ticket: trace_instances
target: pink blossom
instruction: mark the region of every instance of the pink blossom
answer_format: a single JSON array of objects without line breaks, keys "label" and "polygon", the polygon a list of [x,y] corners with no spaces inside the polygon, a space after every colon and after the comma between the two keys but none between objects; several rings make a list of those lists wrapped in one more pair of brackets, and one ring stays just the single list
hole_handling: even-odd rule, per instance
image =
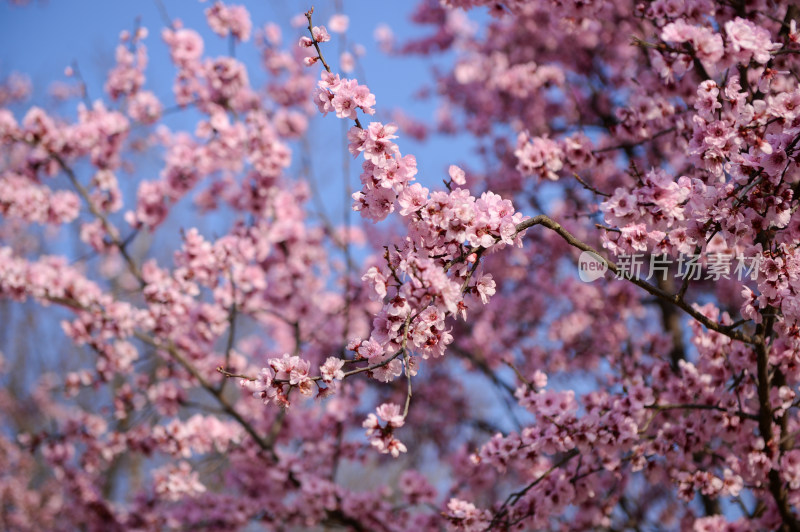
[{"label": "pink blossom", "polygon": [[190,465],[186,462],[181,462],[176,466],[166,466],[153,473],[154,479],[155,491],[157,495],[171,501],[177,501],[184,497],[195,497],[205,492],[206,488],[199,480],[197,473],[192,471]]},{"label": "pink blossom", "polygon": [[340,69],[345,73],[349,73],[355,71],[355,57],[349,52],[343,52],[339,57]]},{"label": "pink blossom", "polygon": [[175,31],[166,29],[162,33],[162,37],[169,47],[172,60],[176,65],[183,66],[187,66],[198,60],[202,56],[204,48],[204,44],[202,39],[196,31],[189,29],[179,29]]},{"label": "pink blossom", "polygon": [[[146,28],[124,31],[107,72],[80,58],[53,92],[62,99],[49,106],[20,74],[0,79],[0,249],[0,295],[6,319],[0,374],[11,384],[2,401],[3,523],[14,529],[240,529],[393,528],[405,530],[620,529],[773,530],[790,527],[800,513],[800,401],[800,128],[797,27],[785,5],[763,2],[738,9],[705,0],[628,3],[453,0],[415,2],[411,16],[425,31],[376,32],[394,83],[417,79],[392,67],[405,56],[435,63],[434,77],[416,87],[429,115],[411,119],[383,101],[379,123],[376,97],[361,80],[302,67],[320,62],[315,45],[345,72],[367,51],[357,42],[339,50],[316,18],[293,17],[298,40],[283,42],[275,22],[254,33],[246,9],[213,0],[204,7],[220,56],[206,56],[201,36],[173,17],[162,34],[165,46],[145,47]],[[358,177],[350,192],[359,222],[338,212],[345,184],[315,160],[337,162],[340,150],[331,120],[341,120]],[[643,263],[635,278],[604,275],[589,282],[573,270],[578,253],[604,248],[622,271],[634,254]],[[437,132],[446,159],[469,161],[469,171],[450,164],[445,176],[411,148]],[[167,58],[172,64],[171,95],[146,74]],[[698,499],[722,506],[720,516],[698,512]],[[345,15],[330,18],[330,34],[348,29]],[[388,476],[379,461],[408,454]],[[408,466],[419,463],[435,471],[435,483]],[[121,481],[129,495],[107,497]],[[735,498],[748,511],[726,511]]]},{"label": "pink blossom", "polygon": [[338,33],[342,33],[346,32],[349,24],[349,16],[342,14],[338,13],[333,15],[332,15],[329,21],[328,26],[333,32]]},{"label": "pink blossom", "polygon": [[747,63],[751,58],[757,62],[763,64],[767,63],[770,58],[770,52],[781,45],[771,42],[769,32],[765,29],[757,26],[750,21],[737,17],[736,19],[726,22],[724,27],[728,37],[728,51],[737,62]]},{"label": "pink blossom", "polygon": [[252,27],[249,11],[243,6],[237,5],[227,5],[217,0],[211,7],[207,8],[205,12],[209,25],[213,31],[221,37],[225,37],[230,34],[239,41],[242,42],[249,40]]},{"label": "pink blossom", "polygon": [[330,40],[330,36],[326,30],[325,26],[313,26],[312,31],[313,38],[316,42],[321,43],[326,42]]},{"label": "pink blossom", "polygon": [[419,183],[415,183],[406,187],[405,186],[398,197],[398,203],[401,207],[400,214],[406,216],[418,211],[427,203],[429,192],[428,188],[422,187]]},{"label": "pink blossom", "polygon": [[557,143],[547,138],[534,137],[530,139],[527,133],[520,133],[517,140],[517,149],[514,153],[518,160],[517,169],[525,176],[534,175],[552,180],[558,180],[557,172],[563,168],[563,152]]},{"label": "pink blossom", "polygon": [[450,498],[447,507],[446,517],[454,526],[458,530],[462,530],[466,532],[477,532],[486,528],[490,522],[490,515],[488,511],[484,510],[479,510],[474,504],[454,498]]},{"label": "pink blossom", "polygon": [[129,103],[128,112],[131,118],[141,123],[150,124],[154,123],[160,119],[162,111],[162,105],[152,92],[146,91],[138,91],[131,99]]},{"label": "pink blossom", "polygon": [[381,300],[387,295],[388,278],[382,274],[378,268],[372,265],[362,277],[363,281],[370,283],[373,290],[373,298]]},{"label": "pink blossom", "polygon": [[490,297],[495,294],[496,290],[496,284],[492,278],[492,274],[485,274],[480,277],[475,286],[479,296],[484,304],[488,303]]},{"label": "pink blossom", "polygon": [[457,185],[462,186],[466,183],[464,170],[454,165],[450,165],[448,172],[453,183]]},{"label": "pink blossom", "polygon": [[[363,427],[367,429],[366,433],[370,440],[371,445],[377,449],[380,453],[389,454],[396,458],[402,453],[408,452],[404,444],[394,437],[393,432],[395,428],[403,427],[404,421],[403,417],[400,413],[400,407],[392,403],[385,403],[377,408],[378,417],[373,414],[369,414],[367,418],[363,423]],[[386,423],[382,426],[380,423],[379,418]]]},{"label": "pink blossom", "polygon": [[344,372],[342,371],[345,361],[339,358],[333,357],[328,357],[325,362],[320,368],[320,375],[325,382],[331,382],[334,380],[342,380],[344,377]]}]

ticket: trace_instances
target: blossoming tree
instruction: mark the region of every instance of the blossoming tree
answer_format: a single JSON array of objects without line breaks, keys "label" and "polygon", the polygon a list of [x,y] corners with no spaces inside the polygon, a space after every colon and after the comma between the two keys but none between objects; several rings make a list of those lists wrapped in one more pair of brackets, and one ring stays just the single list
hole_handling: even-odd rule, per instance
[{"label": "blossoming tree", "polygon": [[[271,529],[453,530],[800,530],[800,212],[800,52],[799,9],[792,1],[422,0],[413,21],[431,29],[425,36],[396,44],[382,31],[383,50],[396,55],[440,55],[450,63],[434,75],[441,107],[435,124],[375,120],[392,102],[378,102],[366,84],[346,76],[356,58],[330,45],[348,29],[343,13],[322,24],[309,9],[297,34],[285,39],[268,23],[255,38],[269,82],[252,87],[246,65],[232,56],[206,57],[201,35],[166,16],[161,34],[176,70],[172,96],[157,97],[147,86],[146,29],[123,33],[102,99],[78,103],[74,121],[36,107],[11,112],[28,90],[22,77],[9,78],[0,90],[0,295],[7,304],[57,325],[73,346],[51,345],[59,370],[18,377],[29,353],[24,348],[4,356],[0,448],[1,524],[9,530]],[[360,189],[350,198],[364,228],[340,227],[308,213],[315,190],[291,162],[314,137],[310,119],[347,124],[345,148],[360,167]],[[404,135],[468,133],[484,166],[419,169],[414,155],[402,152]],[[204,11],[211,30],[236,46],[249,44],[253,27],[246,7],[216,2]],[[164,115],[173,108],[194,110],[199,121],[186,132],[163,126]],[[190,201],[203,218],[222,212],[212,234],[203,235],[184,208]],[[80,235],[78,252],[45,237],[58,229]],[[3,333],[41,349],[33,326]],[[176,246],[165,256],[146,244],[164,233]],[[161,171],[143,176],[140,162],[155,153]],[[576,275],[588,259],[598,268],[591,279]],[[366,233],[370,256],[351,249]]]}]

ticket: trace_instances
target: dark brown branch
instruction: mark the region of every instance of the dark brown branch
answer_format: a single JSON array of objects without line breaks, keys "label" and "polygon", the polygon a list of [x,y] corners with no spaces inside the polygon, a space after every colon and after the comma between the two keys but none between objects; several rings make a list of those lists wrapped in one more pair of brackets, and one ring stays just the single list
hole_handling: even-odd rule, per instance
[{"label": "dark brown branch", "polygon": [[[657,132],[650,136],[639,141],[629,142],[597,149],[590,152],[593,154],[598,154],[622,149],[627,150],[645,144],[654,140],[657,138],[675,131],[677,130],[674,126]],[[607,193],[602,195],[610,196]]]},{"label": "dark brown branch", "polygon": [[235,419],[248,433],[258,445],[263,450],[268,452],[275,461],[279,460],[273,449],[273,442],[267,440],[258,433],[251,423],[246,420],[227,400],[222,393],[200,374],[200,373],[187,359],[183,357],[175,347],[171,345],[162,345],[154,339],[143,333],[137,331],[134,334],[136,338],[153,347],[167,352],[171,358],[178,362],[185,370],[197,380],[200,385],[204,389],[216,399],[220,406],[227,414]]},{"label": "dark brown branch", "polygon": [[574,449],[567,453],[547,470],[534,480],[522,489],[509,495],[503,503],[501,507],[495,515],[486,531],[493,530],[496,525],[508,514],[509,506],[514,506],[522,497],[556,470],[567,463],[580,453]]},{"label": "dark brown branch", "polygon": [[[710,319],[699,311],[695,309],[678,295],[672,295],[641,279],[627,275],[622,272],[625,279],[642,288],[649,293],[678,307],[709,329],[729,337],[729,338],[753,345],[757,343],[756,339],[729,326],[723,325]],[[562,226],[545,215],[538,215],[517,225],[517,234],[535,225],[542,225],[556,232],[570,245],[584,251],[593,253],[606,262],[609,270],[616,274],[620,273],[619,267],[613,262],[602,257],[599,252],[587,244],[577,239]]]},{"label": "dark brown branch", "polygon": [[[780,452],[780,445],[773,445],[773,413],[770,401],[769,343],[775,318],[770,314],[764,318],[763,323],[758,325],[756,333],[759,341],[755,346],[757,369],[757,390],[759,407],[758,422],[759,431],[766,445],[767,452]],[[800,531],[800,524],[791,509],[788,500],[787,492],[778,470],[771,468],[768,474],[768,487],[783,521],[782,531],[795,532]]]},{"label": "dark brown branch", "polygon": [[144,286],[145,282],[139,269],[128,252],[125,244],[119,238],[116,228],[112,226],[106,217],[94,204],[87,190],[79,181],[73,170],[69,167],[60,155],[51,151],[49,154],[59,165],[66,174],[73,186],[86,203],[91,213],[99,220],[115,247],[119,250],[127,264],[130,271],[139,282],[140,286]]},{"label": "dark brown branch", "polygon": [[739,410],[735,411],[716,405],[695,404],[690,403],[688,404],[660,404],[645,406],[646,409],[658,411],[679,410],[710,410],[722,412],[735,415],[739,417],[754,420],[758,420],[760,416]]},{"label": "dark brown branch", "polygon": [[[236,287],[233,280],[232,271],[230,276],[232,304],[230,308],[228,322],[229,320],[229,328],[225,351],[225,367],[229,367],[231,353],[233,349],[235,341],[236,328],[235,325],[238,311],[236,303]],[[221,394],[228,380],[223,378],[218,388]]]},{"label": "dark brown branch", "polygon": [[[325,60],[323,56],[320,48],[319,43],[316,39],[313,33],[313,28],[312,17],[314,10],[313,5],[305,14],[308,21],[308,25],[307,28],[316,51],[317,55],[323,66],[328,73],[332,73],[331,69]],[[363,128],[358,118],[355,118],[354,122],[359,129],[363,129]]]}]

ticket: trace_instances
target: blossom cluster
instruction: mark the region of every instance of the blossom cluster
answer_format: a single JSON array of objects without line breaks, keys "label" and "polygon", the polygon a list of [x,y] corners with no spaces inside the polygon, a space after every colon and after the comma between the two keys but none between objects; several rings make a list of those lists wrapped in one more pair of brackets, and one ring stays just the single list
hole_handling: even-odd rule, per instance
[{"label": "blossom cluster", "polygon": [[[390,454],[396,458],[401,453],[407,452],[406,446],[394,437],[394,430],[403,426],[404,422],[403,416],[398,405],[390,403],[384,403],[377,408],[377,416],[374,414],[369,414],[367,418],[363,423],[363,427],[367,429],[366,434],[369,438],[371,445],[377,449],[380,453]],[[382,420],[386,425],[381,425]]]},{"label": "blossom cluster", "polygon": [[[314,25],[312,10],[287,24],[252,20],[247,8],[219,0],[205,8],[205,34],[169,19],[160,33],[175,71],[171,92],[161,93],[146,74],[160,59],[143,26],[121,34],[108,72],[83,78],[76,62],[50,91],[59,100],[51,106],[16,73],[0,81],[0,287],[5,330],[0,357],[0,456],[1,528],[107,530],[334,528],[361,530],[794,530],[800,528],[800,206],[800,14],[793,2],[611,1],[446,0],[417,2],[410,17],[420,31],[375,30],[379,49],[391,54],[437,56],[433,83],[419,95],[437,94],[430,124],[387,108],[378,122],[376,97],[362,81],[337,75],[323,56],[349,27],[347,14],[333,12],[326,26]],[[329,157],[316,114],[334,114],[351,126],[338,149],[358,160],[360,186],[346,201],[361,217],[341,224],[313,179],[317,157]],[[439,134],[469,139],[476,150],[437,170],[401,150],[401,136],[420,140]],[[583,284],[570,267],[584,252],[616,272]],[[358,44],[358,27],[338,48],[342,72],[376,52]],[[102,79],[102,95],[89,82]]]},{"label": "blossom cluster", "polygon": [[341,79],[338,74],[324,72],[321,79],[318,83],[318,87],[314,92],[313,98],[320,112],[325,115],[329,112],[334,112],[338,118],[357,120],[357,109],[372,116],[375,112],[374,106],[376,102],[375,97],[366,86],[358,84],[357,80]]},{"label": "blossom cluster", "polygon": [[237,40],[241,42],[249,40],[252,28],[252,24],[249,13],[244,6],[236,5],[227,5],[219,1],[215,1],[211,7],[207,8],[205,12],[209,26],[216,34],[222,37],[226,37],[230,35]]},{"label": "blossom cluster", "polygon": [[291,356],[286,354],[281,358],[271,358],[267,367],[262,369],[255,381],[242,381],[243,385],[251,389],[254,397],[259,397],[266,404],[272,401],[285,406],[289,405],[288,390],[295,386],[301,394],[308,396],[313,395],[313,382],[309,376],[310,365],[308,361],[303,360],[298,356]]},{"label": "blossom cluster", "polygon": [[[523,216],[515,211],[511,202],[491,192],[485,192],[477,199],[467,189],[457,188],[445,192],[431,191],[414,181],[417,170],[416,159],[411,155],[403,156],[396,142],[397,125],[371,122],[364,129],[357,124],[348,131],[349,151],[354,156],[363,158],[361,180],[362,190],[353,194],[353,209],[375,222],[381,221],[397,209],[407,221],[410,233],[402,247],[386,251],[384,267],[373,266],[361,278],[371,286],[374,298],[385,302],[384,308],[374,319],[372,336],[366,340],[356,339],[347,346],[372,365],[383,364],[372,373],[376,378],[387,381],[403,373],[398,355],[408,346],[420,351],[423,357],[443,355],[452,337],[444,322],[447,315],[466,314],[464,292],[473,292],[485,304],[496,289],[490,274],[473,275],[480,264],[470,246],[482,252],[498,245],[520,243],[521,236],[516,226],[523,221]],[[357,108],[368,114],[374,114],[375,98],[366,87],[324,70],[314,100],[322,114],[335,111],[339,118],[357,120]],[[456,166],[450,166],[451,184],[466,185],[465,172]],[[407,365],[416,363],[410,358]]]}]

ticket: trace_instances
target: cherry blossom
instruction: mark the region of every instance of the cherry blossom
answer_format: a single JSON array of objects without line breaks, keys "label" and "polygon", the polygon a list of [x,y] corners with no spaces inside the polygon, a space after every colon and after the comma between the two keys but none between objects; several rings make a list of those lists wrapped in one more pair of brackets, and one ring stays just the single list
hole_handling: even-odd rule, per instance
[{"label": "cherry blossom", "polygon": [[[121,34],[104,73],[80,57],[50,89],[55,105],[17,71],[0,80],[0,296],[6,333],[0,360],[2,526],[10,530],[335,529],[352,530],[800,530],[800,210],[800,36],[792,2],[561,2],[448,0],[410,3],[413,32],[398,21],[370,28],[336,1],[300,14],[251,15],[247,7],[219,2],[184,8],[195,29],[163,12],[155,43],[141,20]],[[432,111],[424,118],[399,109],[373,80],[373,60],[384,62],[393,84],[404,80],[398,62],[420,57],[436,67],[412,82]],[[581,275],[588,256],[604,270],[593,280]],[[152,80],[155,64],[173,69],[168,79]]]}]

